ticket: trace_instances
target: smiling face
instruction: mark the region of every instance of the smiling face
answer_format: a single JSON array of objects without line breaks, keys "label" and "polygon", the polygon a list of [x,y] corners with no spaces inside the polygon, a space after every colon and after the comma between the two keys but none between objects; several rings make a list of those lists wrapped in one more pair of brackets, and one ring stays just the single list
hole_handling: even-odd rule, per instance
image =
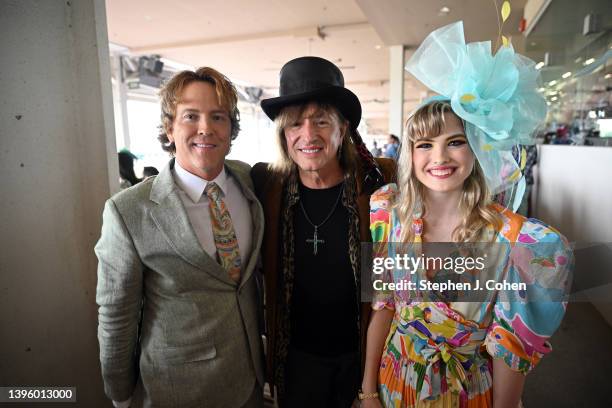
[{"label": "smiling face", "polygon": [[225,157],[229,151],[231,136],[231,124],[229,112],[220,105],[214,86],[210,83],[202,81],[194,81],[185,86],[176,105],[176,111],[171,128],[167,133],[170,141],[175,143],[176,149],[175,156],[177,161],[185,170],[206,180],[213,180],[222,170]]},{"label": "smiling face", "polygon": [[347,127],[347,123],[341,123],[337,115],[327,110],[321,109],[316,103],[310,103],[302,110],[301,114],[284,127],[285,140],[288,154],[297,166],[301,177],[310,177],[314,173],[321,178],[335,178],[342,173],[338,155]]},{"label": "smiling face", "polygon": [[412,161],[414,173],[419,182],[432,192],[446,193],[451,192],[456,192],[463,189],[464,182],[470,175],[474,166],[474,156],[468,144],[461,121],[453,114],[446,111],[444,125],[440,134],[436,136],[421,138],[415,141],[412,151]]}]

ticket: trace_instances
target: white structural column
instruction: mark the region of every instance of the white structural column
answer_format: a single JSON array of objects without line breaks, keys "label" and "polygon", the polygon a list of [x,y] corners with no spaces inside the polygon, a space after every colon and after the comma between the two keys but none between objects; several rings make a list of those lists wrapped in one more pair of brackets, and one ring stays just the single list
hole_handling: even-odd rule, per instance
[{"label": "white structural column", "polygon": [[0,386],[76,386],[77,406],[98,407],[110,405],[103,392],[97,342],[96,269],[97,263],[93,250],[100,233],[103,204],[110,194],[109,184],[118,185],[118,175],[114,136],[113,114],[104,0],[7,0],[0,3],[0,47],[2,54],[0,61],[0,115],[2,126],[0,142],[0,173],[2,177],[0,200],[0,327]]},{"label": "white structural column", "polygon": [[390,71],[389,94],[389,132],[401,138],[403,132],[404,120],[403,116],[404,94],[404,45],[395,45],[389,47],[389,61]]},{"label": "white structural column", "polygon": [[131,146],[131,142],[129,130],[129,121],[127,105],[128,96],[127,93],[127,86],[123,79],[123,69],[121,63],[121,53],[116,53],[111,58],[111,68],[113,71],[115,80],[114,84],[113,95],[114,101],[115,127],[117,146],[119,149],[124,147],[129,149]]}]

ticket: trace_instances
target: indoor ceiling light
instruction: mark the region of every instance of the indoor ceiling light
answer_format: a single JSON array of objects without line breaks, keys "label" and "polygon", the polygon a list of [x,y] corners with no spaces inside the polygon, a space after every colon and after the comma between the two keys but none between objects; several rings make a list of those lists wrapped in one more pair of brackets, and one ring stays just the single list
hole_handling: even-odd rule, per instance
[{"label": "indoor ceiling light", "polygon": [[545,90],[545,88],[541,87],[536,90],[539,92],[544,92]]},{"label": "indoor ceiling light", "polygon": [[444,6],[440,9],[440,13],[445,14],[451,13],[450,12],[450,8],[446,6]]},{"label": "indoor ceiling light", "polygon": [[538,62],[535,66],[536,69],[538,70],[542,68],[545,64],[545,63],[541,61],[542,62]]},{"label": "indoor ceiling light", "polygon": [[377,50],[380,50],[382,47],[383,46],[377,44],[377,46],[376,44],[374,48]]},{"label": "indoor ceiling light", "polygon": [[553,80],[548,83],[549,86],[553,86],[557,84],[557,81],[555,80]]},{"label": "indoor ceiling light", "polygon": [[559,99],[555,96],[551,98],[552,103],[553,102],[558,100]]},{"label": "indoor ceiling light", "polygon": [[605,75],[604,78],[605,79],[610,79],[612,77],[612,73],[609,73]]},{"label": "indoor ceiling light", "polygon": [[588,65],[592,64],[595,60],[594,58],[591,58],[587,59],[584,63],[585,66]]},{"label": "indoor ceiling light", "polygon": [[562,75],[562,79],[563,77],[564,79],[569,77],[573,74],[572,73],[568,71],[569,72],[567,72]]}]

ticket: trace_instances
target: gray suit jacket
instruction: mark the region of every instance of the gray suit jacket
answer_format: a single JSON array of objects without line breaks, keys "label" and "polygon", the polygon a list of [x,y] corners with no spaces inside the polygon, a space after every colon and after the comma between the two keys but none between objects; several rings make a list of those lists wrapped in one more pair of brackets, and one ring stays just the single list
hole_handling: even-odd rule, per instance
[{"label": "gray suit jacket", "polygon": [[232,281],[225,270],[201,248],[178,194],[171,171],[173,159],[160,174],[114,196],[106,202],[101,237],[94,250],[99,260],[98,271],[97,302],[99,306],[98,334],[102,372],[107,396],[116,401],[124,401],[132,396],[132,407],[239,407],[248,399],[257,380],[261,386],[264,381],[260,318],[261,305],[256,268],[263,235],[263,211],[254,194],[247,163],[226,160],[226,171],[236,179],[249,203],[253,222],[252,252],[250,258],[243,261],[242,279],[238,284]]}]

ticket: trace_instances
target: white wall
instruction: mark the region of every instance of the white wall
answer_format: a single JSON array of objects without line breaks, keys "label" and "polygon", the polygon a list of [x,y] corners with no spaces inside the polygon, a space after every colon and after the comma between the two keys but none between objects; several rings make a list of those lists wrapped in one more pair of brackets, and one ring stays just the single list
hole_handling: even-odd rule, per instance
[{"label": "white wall", "polygon": [[[571,241],[583,244],[593,242],[612,243],[612,147],[543,145],[539,147],[538,181],[536,203],[536,217],[556,227]],[[606,319],[612,326],[612,286],[607,286],[608,302],[592,301]],[[601,289],[597,294],[593,293],[594,299],[603,299]]]},{"label": "white wall", "polygon": [[93,247],[99,235],[103,202],[110,195],[109,184],[116,185],[118,176],[114,136],[104,0],[13,0],[0,3],[0,50],[0,107],[0,173],[2,177],[0,200],[1,250],[0,263],[0,385],[77,386],[78,406],[110,406],[104,395],[100,376],[96,335],[97,315],[95,301],[96,263]]}]

